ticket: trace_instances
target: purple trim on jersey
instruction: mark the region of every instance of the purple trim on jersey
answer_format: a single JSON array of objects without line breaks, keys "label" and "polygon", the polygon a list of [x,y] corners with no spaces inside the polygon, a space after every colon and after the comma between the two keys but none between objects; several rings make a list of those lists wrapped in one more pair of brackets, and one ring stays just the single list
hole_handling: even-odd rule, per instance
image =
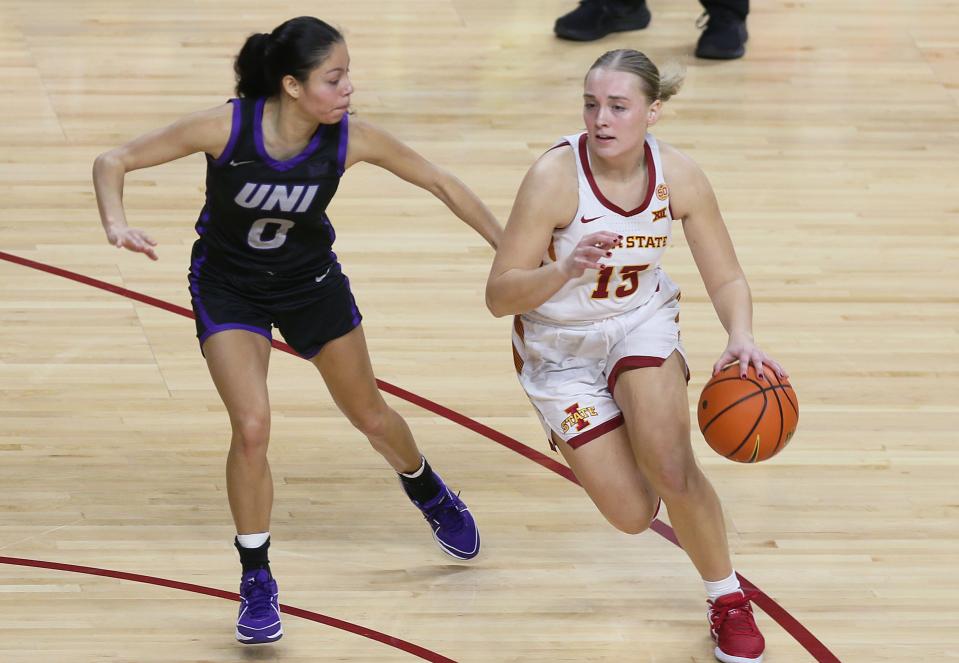
[{"label": "purple trim on jersey", "polygon": [[354,327],[358,325],[361,321],[361,317],[355,302],[353,299],[351,306],[352,319],[352,323]]},{"label": "purple trim on jersey", "polygon": [[239,99],[232,99],[227,102],[233,104],[231,131],[227,144],[220,156],[212,162],[217,166],[223,166],[231,157],[240,133],[240,126],[242,122],[241,113],[241,105]]},{"label": "purple trim on jersey", "polygon": [[649,142],[644,142],[644,152],[647,169],[648,186],[645,198],[641,205],[631,211],[624,210],[607,199],[602,192],[595,180],[590,166],[587,148],[587,133],[582,133],[579,142],[579,154],[583,170],[593,193],[600,203],[610,210],[624,217],[634,216],[646,210],[650,204],[656,187],[656,168]]},{"label": "purple trim on jersey", "polygon": [[359,324],[362,318],[358,310],[350,285],[349,278],[344,276],[346,282],[346,286],[350,293],[351,305],[352,323],[354,328]]},{"label": "purple trim on jersey", "polygon": [[[190,291],[193,296],[195,303],[197,312],[203,325],[208,329],[216,326],[210,318],[200,298],[200,294],[198,280],[201,270],[206,260],[205,246],[199,255],[192,261],[188,279],[190,286]],[[198,233],[209,216],[201,216],[201,221],[198,225]]]},{"label": "purple trim on jersey", "polygon": [[348,124],[349,113],[345,113],[340,122],[340,133],[338,149],[338,173],[341,177],[344,173],[346,168],[346,158],[348,142],[348,135],[349,131]]},{"label": "purple trim on jersey", "polygon": [[266,152],[262,127],[262,120],[265,98],[261,98],[256,101],[254,116],[254,143],[256,151],[265,164],[277,171],[286,171],[295,167],[310,157],[316,150],[320,143],[326,125],[320,125],[314,134],[310,142],[302,152],[288,160],[280,161],[273,158]]},{"label": "purple trim on jersey", "polygon": [[206,232],[206,226],[209,222],[208,195],[207,200],[201,210],[201,212],[194,229],[201,238]]},{"label": "purple trim on jersey", "polygon": [[[321,217],[321,221],[328,227],[330,234],[330,242],[331,246],[335,242],[336,234],[331,222],[327,214],[324,211]],[[335,254],[332,254],[335,261],[336,259]]]},{"label": "purple trim on jersey", "polygon": [[272,336],[270,332],[261,328],[237,323],[228,323],[221,325],[216,325],[209,327],[198,340],[201,346],[209,337],[216,333],[228,330],[242,330],[256,333],[266,338],[267,340],[272,342]]}]

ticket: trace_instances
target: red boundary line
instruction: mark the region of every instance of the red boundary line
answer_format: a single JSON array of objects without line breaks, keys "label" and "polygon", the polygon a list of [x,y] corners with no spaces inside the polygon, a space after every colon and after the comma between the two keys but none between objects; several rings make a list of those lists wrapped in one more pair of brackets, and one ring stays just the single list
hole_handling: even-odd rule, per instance
[{"label": "red boundary line", "polygon": [[[93,575],[148,584],[211,596],[233,601],[239,601],[239,596],[235,593],[199,585],[161,578],[100,568],[29,559],[0,556],[0,563]],[[457,663],[451,659],[404,640],[361,626],[322,614],[280,603],[281,612],[323,624],[383,643],[419,657],[424,660],[439,663]]]},{"label": "red boundary line", "polygon": [[[471,430],[531,460],[578,485],[578,481],[568,467],[508,436],[470,418],[423,397],[381,380],[376,379],[380,389]],[[738,576],[745,587],[756,592],[754,602],[786,631],[820,663],[839,663],[839,659],[807,629],[787,611],[764,592],[743,576]],[[0,251],[0,259],[48,273],[104,290],[193,319],[193,312],[189,309],[140,293],[79,274]],[[651,529],[677,546],[681,547],[672,528],[658,519],[651,524]],[[272,346],[297,357],[295,352],[285,343],[274,340]]]}]

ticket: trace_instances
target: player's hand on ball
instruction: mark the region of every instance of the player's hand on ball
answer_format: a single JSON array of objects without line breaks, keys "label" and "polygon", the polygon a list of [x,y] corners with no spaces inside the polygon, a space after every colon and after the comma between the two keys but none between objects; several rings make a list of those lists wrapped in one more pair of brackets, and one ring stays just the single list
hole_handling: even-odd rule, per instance
[{"label": "player's hand on ball", "polygon": [[766,379],[763,370],[764,365],[773,370],[781,380],[789,377],[781,365],[764,352],[756,345],[751,336],[739,335],[730,335],[728,345],[713,367],[713,375],[717,374],[728,364],[738,361],[740,369],[740,377],[746,376],[748,366],[752,365],[759,379]]}]

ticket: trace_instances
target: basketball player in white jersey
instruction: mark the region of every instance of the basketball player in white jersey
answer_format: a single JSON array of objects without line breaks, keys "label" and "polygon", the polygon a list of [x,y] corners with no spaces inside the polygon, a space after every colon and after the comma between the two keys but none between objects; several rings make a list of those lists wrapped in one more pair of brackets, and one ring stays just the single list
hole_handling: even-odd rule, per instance
[{"label": "basketball player in white jersey", "polygon": [[686,361],[679,334],[679,290],[659,265],[670,239],[672,219],[679,219],[710,298],[730,338],[713,371],[738,360],[742,376],[751,363],[762,377],[763,367],[785,377],[782,367],[759,349],[752,338],[752,298],[708,180],[695,163],[671,146],[659,142],[646,131],[658,120],[663,103],[679,90],[681,73],[665,75],[641,52],[618,49],[602,55],[590,69],[585,80],[584,108],[585,132],[565,138],[532,166],[521,186],[487,283],[487,304],[495,316],[515,314],[513,341],[517,371],[553,446],[559,449],[594,503],[611,524],[626,533],[639,533],[649,526],[663,500],[680,542],[706,583],[709,628],[716,643],[714,656],[727,663],[760,663],[765,644],[753,617],[749,594],[743,591],[731,564],[720,501],[695,460],[691,450]]}]

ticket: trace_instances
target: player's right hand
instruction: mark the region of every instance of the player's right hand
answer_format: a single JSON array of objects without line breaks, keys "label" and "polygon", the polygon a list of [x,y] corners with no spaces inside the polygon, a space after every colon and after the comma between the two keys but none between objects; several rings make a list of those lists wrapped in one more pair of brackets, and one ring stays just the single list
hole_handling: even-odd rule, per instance
[{"label": "player's right hand", "polygon": [[561,271],[570,279],[579,277],[588,269],[601,270],[604,266],[601,261],[612,256],[612,250],[621,244],[622,237],[616,233],[608,231],[599,231],[585,236],[581,239],[572,252],[561,261],[560,266]]},{"label": "player's right hand", "polygon": [[146,254],[151,260],[159,260],[154,249],[157,243],[144,231],[134,228],[124,227],[126,228],[111,229],[107,231],[107,235],[109,242],[118,248],[124,248],[134,252]]}]

